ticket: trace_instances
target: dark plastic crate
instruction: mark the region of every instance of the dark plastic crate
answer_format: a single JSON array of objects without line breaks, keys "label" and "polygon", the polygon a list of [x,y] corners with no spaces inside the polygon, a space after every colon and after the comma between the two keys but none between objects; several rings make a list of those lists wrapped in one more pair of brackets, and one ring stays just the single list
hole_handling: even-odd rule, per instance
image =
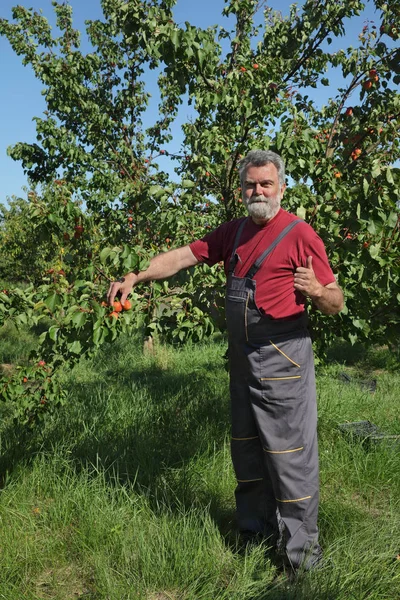
[{"label": "dark plastic crate", "polygon": [[360,421],[340,424],[338,428],[350,441],[357,442],[370,446],[383,443],[390,445],[400,446],[400,435],[394,435],[388,434],[382,431],[374,424],[367,420],[365,421]]}]

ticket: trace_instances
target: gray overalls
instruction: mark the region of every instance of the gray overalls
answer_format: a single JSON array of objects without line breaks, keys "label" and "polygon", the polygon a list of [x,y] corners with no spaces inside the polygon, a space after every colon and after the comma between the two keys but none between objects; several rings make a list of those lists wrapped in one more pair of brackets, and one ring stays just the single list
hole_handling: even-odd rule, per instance
[{"label": "gray overalls", "polygon": [[236,498],[238,525],[240,530],[261,533],[274,545],[279,537],[278,518],[281,525],[287,557],[293,568],[312,566],[320,556],[317,522],[319,495],[318,454],[316,431],[317,420],[315,380],[312,347],[307,325],[307,315],[291,321],[279,321],[268,318],[259,311],[255,301],[256,282],[253,278],[275,247],[298,221],[293,222],[281,232],[271,245],[255,262],[244,278],[235,277],[234,271],[238,257],[236,252],[246,219],[240,224],[235,240],[228,273],[226,299],[226,315],[229,339],[230,383],[232,430],[231,453],[237,481]]}]

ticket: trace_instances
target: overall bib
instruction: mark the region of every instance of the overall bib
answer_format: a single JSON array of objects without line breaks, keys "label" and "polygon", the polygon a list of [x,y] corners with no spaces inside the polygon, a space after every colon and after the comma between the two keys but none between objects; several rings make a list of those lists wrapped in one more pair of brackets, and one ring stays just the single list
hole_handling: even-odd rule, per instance
[{"label": "overall bib", "polygon": [[293,321],[281,321],[270,319],[260,312],[255,301],[256,283],[253,278],[276,246],[299,221],[290,223],[256,261],[244,277],[235,277],[234,272],[238,258],[236,252],[246,219],[240,225],[235,240],[228,273],[226,299],[226,314],[229,343],[231,412],[232,422],[231,454],[237,481],[235,493],[239,529],[261,534],[270,539],[271,546],[275,545],[282,534],[287,558],[293,568],[310,568],[320,557],[317,522],[319,497],[318,453],[316,431],[317,422],[316,393],[312,347],[307,325],[307,314]]}]

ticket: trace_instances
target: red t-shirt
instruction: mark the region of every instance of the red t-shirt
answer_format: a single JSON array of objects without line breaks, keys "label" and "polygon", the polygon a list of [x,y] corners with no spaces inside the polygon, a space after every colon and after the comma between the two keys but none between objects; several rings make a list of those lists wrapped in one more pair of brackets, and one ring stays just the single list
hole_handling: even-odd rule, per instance
[{"label": "red t-shirt", "polygon": [[[268,257],[254,277],[256,284],[256,302],[259,310],[273,319],[294,318],[300,315],[305,309],[306,298],[294,288],[294,274],[297,267],[306,266],[307,256],[313,256],[312,266],[319,282],[324,286],[335,281],[335,277],[329,264],[323,242],[310,225],[303,221],[296,225],[276,247]],[[236,251],[239,257],[234,274],[244,278],[255,261],[289,223],[299,218],[280,208],[276,216],[263,225],[258,225],[249,217],[246,222]],[[224,262],[225,273],[227,274],[236,234],[242,219],[235,220],[224,223],[205,237],[190,244],[190,248],[197,260],[212,266],[220,261]]]}]

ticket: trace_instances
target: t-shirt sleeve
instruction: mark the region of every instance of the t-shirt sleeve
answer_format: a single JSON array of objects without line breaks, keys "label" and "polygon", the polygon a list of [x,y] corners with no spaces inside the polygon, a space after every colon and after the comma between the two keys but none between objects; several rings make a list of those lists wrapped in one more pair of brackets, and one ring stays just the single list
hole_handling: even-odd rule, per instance
[{"label": "t-shirt sleeve", "polygon": [[190,244],[190,248],[198,262],[203,262],[210,266],[212,266],[225,259],[227,245],[226,243],[228,235],[229,223],[224,223],[201,239],[195,241]]},{"label": "t-shirt sleeve", "polygon": [[303,266],[304,268],[307,264],[307,257],[312,255],[312,267],[319,282],[324,286],[325,286],[336,281],[336,279],[329,262],[323,241],[315,231],[309,225],[304,224],[301,231],[302,235],[300,236],[298,248],[298,266]]}]

